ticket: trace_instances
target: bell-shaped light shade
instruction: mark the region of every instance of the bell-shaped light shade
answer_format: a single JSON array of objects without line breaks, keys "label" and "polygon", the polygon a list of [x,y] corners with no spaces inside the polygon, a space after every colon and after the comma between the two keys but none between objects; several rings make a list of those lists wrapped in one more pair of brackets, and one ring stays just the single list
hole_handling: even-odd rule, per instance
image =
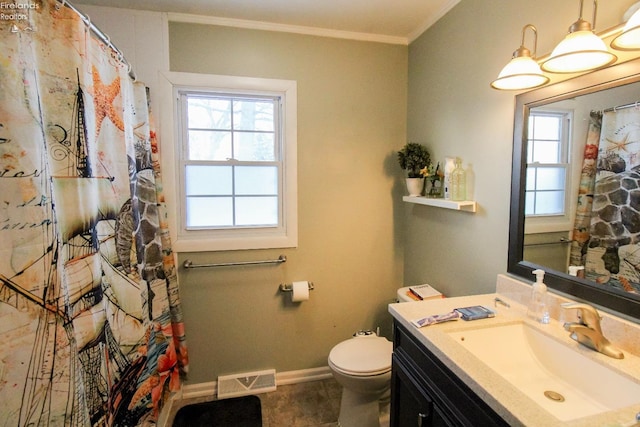
[{"label": "bell-shaped light shade", "polygon": [[492,88],[503,90],[519,90],[537,87],[545,84],[550,80],[542,72],[537,62],[531,56],[520,56],[512,59],[502,70],[496,80],[491,83]]},{"label": "bell-shaped light shade", "polygon": [[632,15],[623,28],[622,32],[612,40],[611,47],[618,50],[640,50],[640,9]]},{"label": "bell-shaped light shade", "polygon": [[617,60],[617,56],[608,51],[604,42],[590,30],[582,30],[573,32],[567,35],[563,41],[558,44],[551,54],[549,58],[541,64],[541,68],[545,71],[556,73],[573,73],[586,71],[596,69],[611,64]]},{"label": "bell-shaped light shade", "polygon": [[[542,72],[539,65],[535,60],[535,56],[537,47],[537,28],[531,24],[526,24],[522,30],[522,39],[521,46],[513,53],[511,61],[505,66],[499,74],[498,78],[490,84],[494,89],[505,90],[519,90],[537,87],[545,84],[550,80]],[[528,29],[533,33],[533,56],[529,49],[525,47],[525,36]]]}]

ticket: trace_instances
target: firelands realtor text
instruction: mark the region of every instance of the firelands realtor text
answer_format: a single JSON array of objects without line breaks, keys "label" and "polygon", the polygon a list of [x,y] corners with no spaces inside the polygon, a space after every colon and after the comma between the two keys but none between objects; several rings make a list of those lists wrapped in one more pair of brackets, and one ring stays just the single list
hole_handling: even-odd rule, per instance
[{"label": "firelands realtor text", "polygon": [[0,2],[0,20],[4,20],[21,21],[28,20],[28,16],[27,12],[30,10],[34,10],[39,8],[39,4],[35,3],[26,3],[4,2]]}]

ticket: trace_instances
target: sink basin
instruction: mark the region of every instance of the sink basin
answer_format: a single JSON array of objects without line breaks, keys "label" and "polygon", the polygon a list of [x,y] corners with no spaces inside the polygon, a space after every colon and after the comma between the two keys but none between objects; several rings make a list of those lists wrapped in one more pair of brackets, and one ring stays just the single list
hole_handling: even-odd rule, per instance
[{"label": "sink basin", "polygon": [[453,331],[448,334],[486,365],[561,421],[567,421],[614,410],[640,403],[640,384],[608,367],[580,353],[574,349],[524,322],[505,324]]}]

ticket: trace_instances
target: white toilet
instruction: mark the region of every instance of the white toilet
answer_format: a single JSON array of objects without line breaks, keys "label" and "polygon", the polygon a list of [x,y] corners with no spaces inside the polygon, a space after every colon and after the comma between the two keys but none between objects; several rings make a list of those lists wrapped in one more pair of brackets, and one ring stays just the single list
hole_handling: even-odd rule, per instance
[{"label": "white toilet", "polygon": [[369,331],[359,331],[352,338],[339,343],[331,350],[328,359],[328,364],[335,379],[343,387],[338,425],[342,427],[380,427],[379,418],[380,414],[379,401],[390,388],[391,370],[391,360],[393,347],[392,342]]},{"label": "white toilet", "polygon": [[[380,420],[380,400],[389,397],[393,344],[384,337],[380,337],[370,331],[359,331],[351,338],[337,344],[329,353],[328,364],[334,377],[343,388],[338,424],[341,427],[381,427],[382,421],[388,426],[384,416]],[[444,297],[441,293],[427,284],[418,285],[424,299],[438,299]],[[404,287],[397,290],[397,302],[409,302],[416,301],[416,297],[409,291],[411,287]]]}]

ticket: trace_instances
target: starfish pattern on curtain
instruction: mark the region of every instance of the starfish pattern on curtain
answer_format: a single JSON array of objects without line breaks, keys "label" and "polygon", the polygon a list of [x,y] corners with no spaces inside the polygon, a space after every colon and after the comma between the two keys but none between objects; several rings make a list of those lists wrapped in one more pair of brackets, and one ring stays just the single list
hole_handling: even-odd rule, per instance
[{"label": "starfish pattern on curtain", "polygon": [[586,277],[601,285],[635,293],[640,292],[640,209],[638,203],[640,199],[640,109],[634,108],[613,109],[603,112],[591,112],[580,182],[570,257],[570,266],[584,266]]},{"label": "starfish pattern on curtain", "polygon": [[0,415],[5,425],[95,426],[110,425],[129,426],[154,424],[170,392],[178,390],[181,378],[188,371],[188,357],[174,259],[165,219],[156,137],[151,127],[146,88],[128,78],[128,68],[113,51],[91,33],[76,12],[53,0],[36,1],[36,7],[23,10],[31,30],[11,32],[13,21],[0,21],[0,150],[0,398]]},{"label": "starfish pattern on curtain", "polygon": [[599,283],[618,289],[634,293],[640,292],[640,206],[638,202],[640,198],[640,109],[634,106],[627,108],[614,108],[604,112],[602,118],[602,127],[598,152],[598,161],[593,196],[593,204],[590,227],[590,238],[585,259],[585,271],[587,277]]}]

